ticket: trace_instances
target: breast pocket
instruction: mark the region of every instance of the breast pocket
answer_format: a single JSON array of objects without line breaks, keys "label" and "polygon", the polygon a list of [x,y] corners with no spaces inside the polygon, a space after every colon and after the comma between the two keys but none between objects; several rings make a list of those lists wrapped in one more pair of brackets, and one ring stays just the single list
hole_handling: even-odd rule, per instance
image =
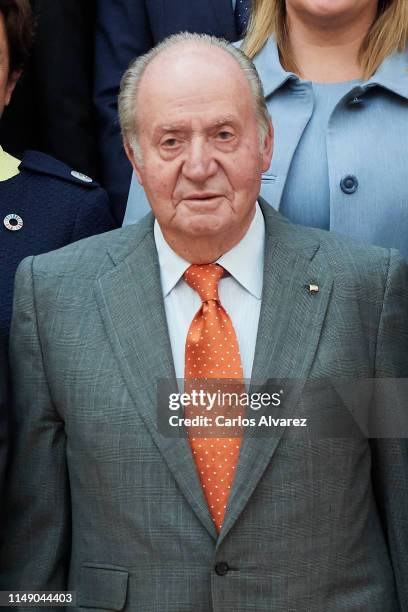
[{"label": "breast pocket", "polygon": [[87,564],[81,566],[78,590],[77,605],[83,608],[90,608],[102,610],[107,610],[122,611],[126,603],[128,580],[128,571],[124,568],[117,566],[94,564]]}]

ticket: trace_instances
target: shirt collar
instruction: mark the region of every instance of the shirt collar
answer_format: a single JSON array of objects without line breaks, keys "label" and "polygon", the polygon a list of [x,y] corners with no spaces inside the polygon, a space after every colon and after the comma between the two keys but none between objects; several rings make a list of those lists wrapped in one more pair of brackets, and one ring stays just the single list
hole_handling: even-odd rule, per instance
[{"label": "shirt collar", "polygon": [[362,84],[363,88],[367,89],[373,86],[378,85],[408,99],[408,47],[402,52],[394,53],[385,59],[379,67],[377,71],[367,82]]},{"label": "shirt collar", "polygon": [[[395,52],[384,60],[374,75],[366,82],[361,85],[364,90],[377,85],[389,90],[408,99],[408,47],[402,52]],[[288,80],[300,80],[296,74],[284,70],[281,65],[278,51],[275,39],[270,36],[261,51],[255,56],[253,60],[263,84],[265,97],[269,96],[280,87]]]},{"label": "shirt collar", "polygon": [[253,59],[253,61],[257,70],[264,89],[264,96],[267,97],[269,96],[286,82],[290,79],[294,79],[299,80],[299,77],[293,73],[285,71],[280,62],[279,54],[275,39],[273,37],[269,37],[263,48],[260,51]]},{"label": "shirt collar", "polygon": [[[242,240],[229,251],[221,256],[216,262],[222,266],[250,293],[260,301],[262,295],[265,234],[265,225],[262,213],[257,202],[254,217],[248,230]],[[154,221],[154,236],[158,255],[163,296],[165,298],[177,284],[187,269],[191,264],[175,253],[165,240],[157,220]]]}]

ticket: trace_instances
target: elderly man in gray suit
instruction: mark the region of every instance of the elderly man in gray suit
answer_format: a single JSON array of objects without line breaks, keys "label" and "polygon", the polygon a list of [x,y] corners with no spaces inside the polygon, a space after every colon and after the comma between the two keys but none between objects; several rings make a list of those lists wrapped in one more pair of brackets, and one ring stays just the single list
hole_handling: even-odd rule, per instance
[{"label": "elderly man in gray suit", "polygon": [[[125,148],[154,212],[133,226],[84,240],[49,254],[26,259],[18,270],[11,347],[15,400],[14,416],[15,452],[11,474],[8,540],[2,554],[1,589],[74,590],[77,609],[147,612],[330,612],[340,610],[391,612],[408,609],[407,457],[403,440],[369,439],[356,435],[291,436],[288,430],[278,435],[255,437],[240,429],[236,438],[174,437],[161,430],[157,417],[157,382],[163,378],[176,386],[176,378],[225,376],[255,380],[399,377],[408,375],[407,340],[406,266],[396,253],[355,243],[324,231],[293,226],[258,198],[262,171],[270,165],[272,130],[255,69],[239,50],[215,38],[183,34],[169,39],[131,66],[122,83],[120,109]],[[301,416],[301,401],[292,405],[292,415]]]}]

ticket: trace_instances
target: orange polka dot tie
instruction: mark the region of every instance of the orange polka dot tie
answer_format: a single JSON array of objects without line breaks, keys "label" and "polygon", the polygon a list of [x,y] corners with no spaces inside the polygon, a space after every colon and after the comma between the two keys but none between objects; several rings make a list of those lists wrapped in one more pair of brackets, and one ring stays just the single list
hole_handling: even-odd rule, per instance
[{"label": "orange polka dot tie", "polygon": [[[184,279],[200,296],[202,303],[191,324],[187,336],[185,354],[185,378],[202,380],[215,378],[242,379],[243,373],[236,334],[229,316],[219,301],[218,284],[225,271],[219,264],[207,264],[203,265],[191,265],[184,274]],[[214,437],[206,438],[190,436],[190,443],[199,476],[211,515],[218,533],[221,529],[238,461],[241,442],[241,437],[223,438]]]}]

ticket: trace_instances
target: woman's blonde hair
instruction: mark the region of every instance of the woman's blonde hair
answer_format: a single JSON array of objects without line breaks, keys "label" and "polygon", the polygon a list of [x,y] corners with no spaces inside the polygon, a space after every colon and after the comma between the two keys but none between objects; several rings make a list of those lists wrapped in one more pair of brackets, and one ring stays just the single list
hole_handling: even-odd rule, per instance
[{"label": "woman's blonde hair", "polygon": [[[361,46],[359,58],[364,80],[369,79],[376,71],[385,58],[395,52],[404,50],[408,40],[408,0],[379,0],[377,15]],[[262,48],[271,34],[275,37],[283,66],[286,70],[299,73],[291,51],[286,24],[286,15],[285,0],[253,0],[253,10],[242,49],[252,59]]]}]

